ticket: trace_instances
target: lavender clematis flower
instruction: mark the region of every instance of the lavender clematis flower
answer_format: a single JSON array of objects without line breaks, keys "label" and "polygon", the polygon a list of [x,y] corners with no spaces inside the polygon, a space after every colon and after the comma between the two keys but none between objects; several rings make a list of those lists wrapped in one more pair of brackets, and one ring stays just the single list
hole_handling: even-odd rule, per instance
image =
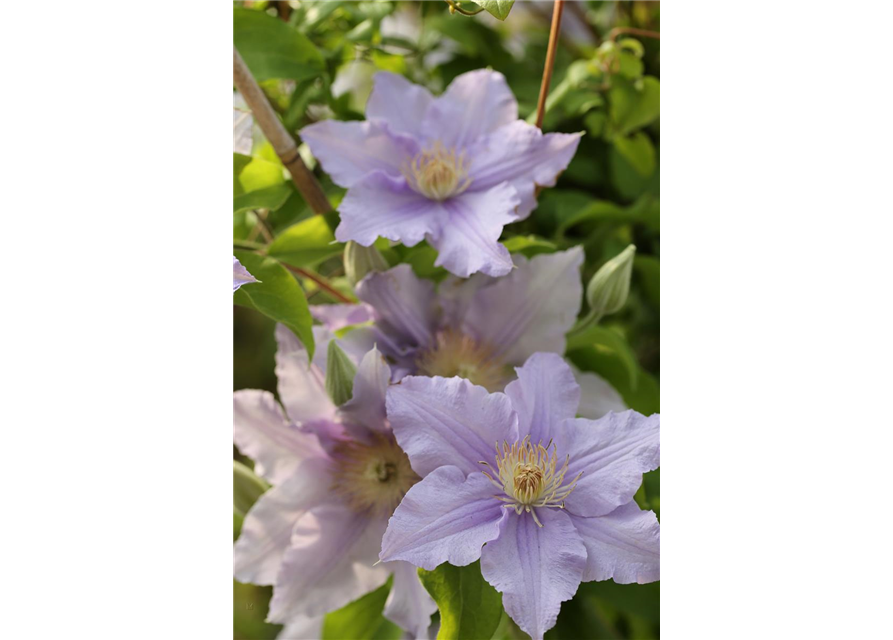
[{"label": "lavender clematis flower", "polygon": [[233,281],[234,285],[233,291],[238,290],[242,285],[251,283],[260,282],[249,273],[240,263],[237,258],[233,257],[233,267],[234,277]]},{"label": "lavender clematis flower", "polygon": [[646,417],[633,411],[611,413],[597,421],[574,418],[581,393],[567,364],[556,354],[537,353],[518,369],[518,379],[508,385],[504,393],[488,394],[485,389],[460,379],[409,377],[387,391],[387,413],[398,442],[423,480],[410,489],[388,524],[382,543],[382,561],[402,560],[429,570],[446,561],[462,567],[480,558],[483,577],[503,594],[503,606],[520,627],[537,640],[554,625],[562,602],[572,598],[581,581],[614,579],[617,583],[644,583],[659,580],[659,524],[653,512],[641,511],[632,499],[642,480],[642,473],[659,467],[659,415]]},{"label": "lavender clematis flower", "polygon": [[511,256],[498,240],[505,225],[527,217],[536,206],[536,186],[552,186],[573,157],[582,134],[544,134],[537,128],[518,119],[518,106],[502,74],[487,70],[477,70],[458,76],[440,97],[394,73],[379,72],[366,107],[366,122],[323,121],[304,128],[300,134],[334,182],[349,189],[339,209],[342,221],[334,234],[340,242],[351,240],[368,247],[380,236],[411,246],[426,238],[440,252],[436,264],[463,278],[479,271],[492,276],[506,275],[512,268]]},{"label": "lavender clematis flower", "polygon": [[267,620],[286,624],[282,637],[316,637],[322,616],[381,586],[392,574],[395,578],[383,615],[417,637],[425,637],[436,605],[419,582],[414,566],[399,561],[376,565],[387,520],[409,487],[418,480],[385,420],[385,391],[391,374],[379,351],[371,350],[361,355],[355,342],[338,341],[344,352],[359,364],[353,387],[353,399],[337,408],[325,393],[326,346],[333,334],[318,326],[314,330],[318,350],[311,364],[302,345],[288,329],[279,324],[275,332],[279,345],[276,357],[276,369],[284,411],[268,391],[242,390],[234,394],[234,441],[242,452],[255,460],[255,471],[274,486],[247,512],[240,537],[234,547],[234,575],[239,581],[275,586]]},{"label": "lavender clematis flower", "polygon": [[[357,287],[357,295],[364,302],[359,305],[329,305],[312,307],[312,314],[333,332],[348,326],[372,322],[370,326],[356,328],[346,335],[371,347],[373,343],[393,362],[392,373],[395,382],[407,375],[461,376],[492,391],[501,391],[513,376],[512,366],[521,366],[535,351],[564,354],[566,332],[572,327],[580,309],[582,294],[580,275],[583,251],[576,247],[568,251],[539,255],[529,260],[515,255],[515,269],[507,276],[495,279],[479,273],[468,280],[448,279],[436,289],[432,282],[416,277],[409,265],[399,265],[386,272],[369,274]],[[618,393],[604,380],[592,373],[578,373],[577,380],[586,391],[579,415],[594,419],[626,408]]]}]

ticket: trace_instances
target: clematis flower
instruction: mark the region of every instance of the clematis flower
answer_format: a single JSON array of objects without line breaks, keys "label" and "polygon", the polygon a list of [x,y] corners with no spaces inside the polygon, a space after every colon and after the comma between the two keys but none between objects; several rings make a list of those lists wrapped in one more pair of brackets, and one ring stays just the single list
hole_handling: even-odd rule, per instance
[{"label": "clematis flower", "polygon": [[234,275],[233,280],[234,286],[233,290],[234,292],[240,288],[244,284],[260,282],[246,270],[241,264],[237,258],[233,257],[233,271]]},{"label": "clematis flower", "polygon": [[507,386],[504,393],[488,394],[485,389],[460,378],[408,377],[387,391],[387,413],[398,442],[423,480],[410,489],[388,524],[382,543],[381,561],[402,561],[430,570],[444,562],[463,567],[480,558],[483,577],[503,595],[503,606],[516,623],[536,640],[555,624],[561,603],[571,598],[582,581],[614,579],[617,583],[645,583],[659,580],[659,524],[653,512],[640,510],[633,499],[645,472],[659,467],[659,415],[646,417],[633,411],[611,413],[597,421],[574,418],[581,393],[569,367],[555,354],[537,353],[517,370],[518,379]]},{"label": "clematis flower", "polygon": [[[385,272],[371,273],[356,288],[361,305],[328,305],[312,307],[311,312],[332,331],[371,321],[371,326],[355,328],[346,335],[370,348],[375,343],[393,364],[392,373],[395,382],[407,375],[461,376],[492,391],[502,390],[513,377],[512,366],[520,366],[536,351],[564,354],[566,333],[573,325],[580,309],[582,294],[580,275],[583,253],[578,247],[567,251],[540,255],[529,260],[522,256],[515,256],[515,269],[507,276],[495,279],[479,273],[468,280],[448,279],[435,288],[434,282],[416,277],[409,265],[399,265]],[[584,388],[585,401],[581,406],[581,416],[595,418],[626,408],[620,396],[606,381],[592,373],[578,373],[578,381]]]},{"label": "clematis flower", "polygon": [[308,363],[306,350],[289,330],[277,325],[276,371],[282,408],[269,391],[243,390],[234,393],[234,440],[241,452],[255,460],[255,471],[273,485],[246,514],[240,537],[234,546],[234,575],[239,581],[274,586],[268,621],[288,624],[281,637],[318,637],[322,616],[380,587],[393,574],[394,582],[383,615],[416,637],[424,637],[436,606],[421,584],[413,566],[399,561],[375,566],[387,520],[405,493],[418,479],[395,440],[385,416],[385,391],[391,374],[377,349],[362,356],[349,340],[338,342],[348,356],[359,362],[351,400],[336,408],[325,393],[326,350],[332,334],[319,326],[314,330],[317,348],[313,363]]},{"label": "clematis flower", "polygon": [[513,267],[509,252],[498,241],[505,225],[526,218],[536,206],[536,186],[552,186],[574,156],[581,134],[543,134],[538,128],[518,119],[518,105],[501,73],[480,69],[457,77],[440,97],[394,73],[380,72],[374,78],[373,89],[366,106],[366,122],[323,121],[303,128],[300,135],[335,183],[348,189],[339,209],[341,220],[334,236],[341,242],[351,240],[368,247],[380,236],[412,246],[426,238],[439,251],[436,264],[463,278],[479,271],[492,276],[506,275]]}]

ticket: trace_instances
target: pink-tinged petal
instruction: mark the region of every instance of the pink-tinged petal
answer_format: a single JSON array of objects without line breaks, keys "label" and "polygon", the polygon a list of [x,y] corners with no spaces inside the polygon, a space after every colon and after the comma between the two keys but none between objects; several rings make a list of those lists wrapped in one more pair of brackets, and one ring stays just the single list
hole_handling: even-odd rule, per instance
[{"label": "pink-tinged petal", "polygon": [[358,297],[372,307],[377,332],[387,344],[390,351],[400,354],[427,347],[432,340],[436,320],[435,291],[434,285],[431,281],[418,278],[409,264],[401,264],[385,272],[374,272],[369,274],[357,285],[356,292]]},{"label": "pink-tinged petal", "polygon": [[517,219],[516,209],[519,200],[513,186],[502,184],[486,191],[469,191],[440,203],[446,215],[438,232],[429,239],[439,253],[435,266],[443,266],[458,277],[466,277],[478,271],[496,277],[509,273],[513,267],[512,259],[507,249],[498,241],[505,225]]},{"label": "pink-tinged petal", "polygon": [[396,177],[401,176],[401,165],[416,155],[420,150],[418,143],[411,137],[393,132],[383,122],[371,121],[364,122],[327,120],[306,126],[300,132],[301,137],[335,183],[349,189],[370,173],[377,171]]},{"label": "pink-tinged petal", "polygon": [[303,423],[322,420],[334,420],[336,408],[325,391],[326,354],[328,342],[333,338],[330,331],[314,326],[314,337],[317,343],[315,356],[312,364],[308,363],[307,352],[303,345],[289,329],[281,324],[277,324],[275,331],[278,348],[275,356],[279,395],[289,417],[296,422]]},{"label": "pink-tinged petal", "polygon": [[391,131],[408,134],[418,139],[422,137],[422,127],[423,119],[434,98],[427,88],[413,83],[402,76],[388,72],[377,72],[373,79],[373,88],[366,105],[366,117],[370,120],[381,120],[387,123]]},{"label": "pink-tinged petal", "polygon": [[339,242],[352,240],[363,246],[371,246],[379,236],[408,245],[413,246],[425,238],[426,234],[434,234],[439,232],[444,216],[439,203],[432,201],[408,187],[403,176],[395,178],[376,171],[354,184],[347,192],[339,208],[341,221],[334,234]]},{"label": "pink-tinged petal", "polygon": [[409,457],[413,470],[423,477],[445,464],[460,468],[466,474],[477,474],[481,468],[480,461],[493,462],[496,454],[496,444],[505,441],[512,443],[518,439],[517,415],[513,411],[509,398],[501,393],[489,394],[486,389],[461,378],[426,377],[410,376],[388,389],[386,402],[388,418],[399,445]]},{"label": "pink-tinged petal", "polygon": [[327,462],[320,458],[311,458],[301,463],[295,473],[263,494],[246,514],[240,536],[234,547],[234,577],[242,582],[263,585],[273,585],[279,570],[283,556],[290,544],[292,532],[300,517],[310,509],[316,506],[325,498],[331,482]]},{"label": "pink-tinged petal", "polygon": [[572,367],[577,382],[581,389],[581,402],[576,414],[580,417],[592,420],[596,420],[605,416],[610,412],[620,413],[628,409],[620,395],[606,380],[594,373],[582,372]]},{"label": "pink-tinged petal", "polygon": [[290,547],[286,552],[275,585],[268,616],[269,622],[286,623],[296,615],[313,616],[336,610],[382,585],[390,573],[383,565],[374,566],[386,522],[383,518],[370,518],[366,513],[357,513],[343,505],[335,503],[319,506],[304,514],[295,526]]},{"label": "pink-tinged petal", "polygon": [[318,616],[297,616],[288,623],[283,628],[277,636],[277,640],[305,640],[322,638],[322,629],[325,617],[323,614]]},{"label": "pink-tinged petal", "polygon": [[552,439],[559,424],[565,420],[575,417],[580,398],[580,389],[568,364],[559,355],[552,353],[536,353],[530,357],[522,367],[515,368],[519,378],[506,386],[505,393],[510,399],[519,419],[519,439],[529,435],[532,443],[541,443],[545,446]]},{"label": "pink-tinged petal", "polygon": [[580,309],[583,292],[579,271],[585,257],[579,247],[567,251],[539,255],[530,260],[520,256],[515,256],[516,269],[506,276],[478,289],[469,305],[464,322],[464,329],[495,349],[495,354],[505,362],[515,365],[523,364],[529,356],[536,352],[564,353],[566,343],[565,334],[573,325]]},{"label": "pink-tinged petal", "polygon": [[393,583],[385,605],[383,613],[384,617],[393,622],[408,632],[412,638],[427,640],[431,617],[437,609],[437,605],[420,582],[417,568],[406,562],[398,561],[384,565],[393,572]]},{"label": "pink-tinged petal", "polygon": [[349,433],[364,441],[370,432],[384,433],[388,431],[386,420],[385,397],[391,374],[390,369],[378,349],[372,349],[364,357],[356,373],[353,385],[353,391],[351,399],[341,407],[340,412]]},{"label": "pink-tinged petal", "polygon": [[382,541],[380,559],[386,562],[399,559],[431,571],[445,561],[456,566],[466,566],[481,557],[481,546],[499,536],[499,523],[508,514],[502,502],[494,498],[496,489],[483,473],[477,472],[466,478],[462,470],[452,465],[438,468],[409,490],[391,518]]},{"label": "pink-tinged petal", "polygon": [[572,598],[581,582],[586,562],[586,549],[568,514],[557,509],[541,508],[536,512],[544,527],[537,526],[531,514],[510,512],[497,539],[487,544],[482,553],[481,564],[482,575],[491,585],[503,594],[503,605],[510,617],[535,640],[541,640],[545,632],[555,624],[562,602]]},{"label": "pink-tinged petal", "polygon": [[258,282],[233,255],[233,290],[234,292],[240,288],[244,284],[246,284]]},{"label": "pink-tinged petal", "polygon": [[517,103],[502,74],[492,70],[480,69],[463,74],[455,78],[440,97],[436,98],[425,116],[422,131],[429,143],[439,140],[447,147],[454,147],[460,150],[466,148],[483,135],[496,130],[500,127],[518,119]]},{"label": "pink-tinged petal", "polygon": [[471,162],[470,175],[472,179],[471,190],[485,190],[504,182],[512,183],[522,199],[518,209],[519,219],[526,218],[536,206],[534,186],[550,187],[555,185],[558,176],[568,166],[576,151],[582,134],[542,133],[539,128],[518,120],[480,139],[467,151]]},{"label": "pink-tinged petal", "polygon": [[255,461],[255,472],[273,485],[284,481],[296,471],[301,462],[307,458],[324,455],[316,437],[303,431],[288,421],[272,393],[259,390],[242,390],[234,392],[234,442],[242,453]]},{"label": "pink-tinged petal", "polygon": [[332,332],[349,326],[361,324],[370,321],[372,317],[371,309],[366,304],[327,304],[310,306],[311,315]]},{"label": "pink-tinged petal", "polygon": [[604,516],[587,518],[569,515],[587,550],[587,563],[583,578],[584,582],[612,579],[619,584],[639,583],[643,584],[660,580],[660,525],[653,511],[642,511],[635,502],[631,502]]},{"label": "pink-tinged petal", "polygon": [[570,460],[566,476],[569,480],[582,472],[575,489],[564,501],[569,512],[579,516],[590,517],[602,516],[631,501],[642,482],[642,474],[660,466],[660,414],[647,417],[631,410],[620,413],[611,413],[596,421],[581,419],[568,420],[559,425],[555,439],[559,456],[570,455]]}]

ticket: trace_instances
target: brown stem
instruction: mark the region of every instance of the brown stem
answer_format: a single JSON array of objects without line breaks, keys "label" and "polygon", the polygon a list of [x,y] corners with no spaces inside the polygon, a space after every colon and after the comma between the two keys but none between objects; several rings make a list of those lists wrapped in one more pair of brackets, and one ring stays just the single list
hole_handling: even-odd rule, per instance
[{"label": "brown stem", "polygon": [[234,83],[252,112],[260,128],[291,175],[297,189],[314,213],[323,214],[330,212],[332,208],[319,183],[300,157],[295,140],[284,127],[239,53],[234,46]]},{"label": "brown stem", "polygon": [[551,80],[559,37],[562,12],[564,4],[564,0],[555,0],[553,11],[547,54],[537,108],[536,126],[541,129],[544,116],[546,100],[548,93]]},{"label": "brown stem", "polygon": [[642,29],[631,27],[616,27],[611,30],[608,36],[608,41],[615,41],[617,37],[622,34],[635,35],[657,39],[660,39],[660,33],[658,32]]},{"label": "brown stem", "polygon": [[332,297],[343,303],[353,304],[357,301],[349,297],[336,289],[321,276],[310,271],[300,268],[291,266],[286,263],[282,263],[287,269],[316,283],[319,287]]}]

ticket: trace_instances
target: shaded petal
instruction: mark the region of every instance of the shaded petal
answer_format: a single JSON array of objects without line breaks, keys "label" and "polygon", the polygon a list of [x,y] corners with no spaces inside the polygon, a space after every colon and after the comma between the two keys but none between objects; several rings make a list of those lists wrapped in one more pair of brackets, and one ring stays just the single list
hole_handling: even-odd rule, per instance
[{"label": "shaded petal", "polygon": [[328,342],[332,339],[332,333],[322,328],[315,327],[313,332],[316,343],[316,351],[312,365],[308,362],[307,351],[291,330],[281,324],[277,324],[275,332],[278,347],[275,358],[276,364],[275,370],[278,381],[279,396],[290,418],[297,422],[304,423],[319,420],[333,420],[335,416],[335,407],[325,390],[326,355]]},{"label": "shaded petal", "polygon": [[612,578],[618,584],[638,583],[643,584],[660,580],[660,526],[654,512],[642,510],[632,501],[603,516],[587,518],[569,515],[582,539],[587,551],[587,562],[582,581],[600,581]]},{"label": "shaded petal", "polygon": [[283,556],[290,543],[292,532],[300,517],[308,510],[316,506],[325,498],[331,483],[327,462],[320,458],[311,458],[301,463],[295,473],[263,494],[246,514],[240,536],[234,547],[234,577],[242,582],[263,585],[272,585],[279,571]]},{"label": "shaded petal", "polygon": [[284,627],[277,636],[277,640],[306,640],[322,638],[322,629],[325,616],[321,615],[318,616],[296,616],[287,624]]},{"label": "shaded petal", "polygon": [[555,439],[560,456],[571,455],[566,477],[571,478],[582,472],[575,489],[565,500],[567,510],[575,515],[589,517],[606,515],[618,507],[630,502],[641,484],[643,473],[658,468],[660,464],[660,414],[647,417],[631,410],[620,413],[611,413],[596,421],[581,419],[568,420],[559,425]]},{"label": "shaded petal", "polygon": [[384,565],[393,572],[394,577],[392,587],[387,599],[383,612],[384,617],[393,622],[411,634],[412,638],[427,640],[431,617],[437,609],[437,605],[420,582],[417,568],[406,562],[398,561]]},{"label": "shaded petal", "polygon": [[284,481],[296,471],[301,462],[307,458],[324,455],[316,437],[303,431],[288,421],[272,393],[259,390],[240,390],[233,393],[234,413],[234,442],[242,453],[255,461],[255,472],[273,485]]},{"label": "shaded petal", "polygon": [[467,151],[471,162],[470,175],[472,179],[470,190],[485,190],[504,182],[512,184],[519,194],[521,201],[518,209],[519,219],[525,218],[536,206],[534,186],[554,186],[558,176],[569,164],[575,153],[582,133],[569,134],[561,133],[543,134],[539,128],[522,121],[517,120],[483,137]]},{"label": "shaded petal", "polygon": [[486,389],[461,378],[425,377],[412,376],[404,378],[400,384],[390,387],[387,392],[387,414],[398,443],[408,456],[414,471],[423,477],[443,465],[452,465],[461,469],[466,475],[480,471],[480,461],[494,461],[496,442],[515,442],[518,438],[517,417],[512,408],[509,398],[501,393],[489,394]]},{"label": "shaded petal", "polygon": [[544,508],[536,511],[544,527],[538,527],[530,514],[524,513],[520,515],[510,512],[501,529],[498,539],[487,544],[482,553],[481,565],[482,575],[494,588],[503,593],[503,604],[506,611],[519,626],[535,640],[541,640],[545,632],[555,624],[562,602],[572,598],[580,584],[586,563],[586,549],[569,516],[560,510]]},{"label": "shaded petal", "polygon": [[620,413],[628,408],[620,395],[606,380],[594,373],[582,372],[572,366],[575,378],[581,389],[581,402],[576,414],[580,417],[595,420],[605,416],[610,412]]},{"label": "shaded petal", "polygon": [[352,240],[363,246],[371,246],[378,237],[384,237],[411,247],[424,239],[425,235],[439,232],[444,215],[439,203],[430,200],[408,187],[403,177],[393,178],[381,172],[374,172],[353,185],[346,194],[339,208],[341,221],[335,232],[336,239],[340,242]]},{"label": "shaded petal", "polygon": [[469,191],[440,203],[447,216],[438,233],[432,234],[429,239],[439,253],[435,266],[442,266],[455,275],[465,277],[479,271],[492,276],[503,276],[511,271],[513,264],[508,250],[498,241],[505,225],[517,219],[515,210],[519,202],[515,189],[506,183],[485,191]]},{"label": "shaded petal", "polygon": [[300,136],[335,183],[349,189],[370,173],[380,171],[395,177],[401,176],[400,166],[419,152],[419,145],[413,138],[390,131],[387,125],[379,121],[349,122],[327,120],[304,127],[300,132]]},{"label": "shaded petal", "polygon": [[366,513],[357,513],[342,504],[327,504],[315,508],[304,514],[295,526],[290,547],[285,553],[270,605],[268,620],[272,622],[287,622],[297,615],[314,616],[335,610],[379,587],[387,580],[389,571],[382,565],[373,567],[386,524],[385,519],[368,517]]},{"label": "shaded petal", "polygon": [[351,399],[340,408],[340,412],[346,423],[347,430],[360,439],[365,440],[370,432],[386,433],[388,429],[386,422],[385,397],[390,378],[390,369],[378,349],[372,349],[365,355],[355,375]]},{"label": "shaded petal", "polygon": [[419,348],[424,348],[432,341],[436,318],[435,295],[434,285],[431,281],[418,278],[409,264],[401,264],[385,272],[373,272],[368,275],[357,285],[356,292],[358,297],[372,307],[377,331],[386,337],[391,349],[396,353],[404,353]]},{"label": "shaded petal", "polygon": [[310,305],[310,310],[313,317],[320,322],[328,329],[333,332],[346,327],[367,322],[372,319],[371,309],[366,304],[328,304],[324,305]]},{"label": "shaded petal", "polygon": [[366,105],[366,117],[370,120],[384,120],[392,131],[411,135],[419,140],[422,136],[422,127],[423,119],[434,98],[427,88],[413,83],[402,76],[389,72],[377,72],[373,79],[373,88]]},{"label": "shaded petal", "polygon": [[538,351],[563,354],[566,346],[565,334],[573,325],[580,309],[583,291],[579,272],[584,259],[583,250],[577,247],[567,251],[539,255],[530,260],[515,255],[516,268],[509,276],[494,281],[488,286],[481,287],[473,296],[464,321],[464,330],[494,348],[496,356],[509,364],[522,365],[529,356]]},{"label": "shaded petal", "polygon": [[244,284],[259,282],[247,270],[246,268],[242,266],[238,259],[233,256],[233,293]]},{"label": "shaded petal", "polygon": [[409,490],[391,518],[382,541],[380,557],[382,561],[402,560],[431,571],[445,561],[457,566],[465,566],[480,558],[482,545],[495,539],[499,533],[499,522],[509,513],[494,496],[495,487],[480,471],[466,477],[462,470],[452,465],[438,468]]},{"label": "shaded petal", "polygon": [[517,103],[502,73],[481,69],[462,74],[453,80],[442,95],[434,100],[425,117],[422,129],[429,143],[439,139],[447,147],[463,149],[484,135],[518,119]]},{"label": "shaded petal", "polygon": [[524,366],[515,369],[519,378],[506,386],[505,393],[511,400],[519,420],[519,439],[529,435],[532,443],[542,442],[545,446],[552,438],[559,424],[565,420],[575,417],[580,398],[580,389],[569,366],[559,355],[552,353],[536,353],[528,359]]}]

